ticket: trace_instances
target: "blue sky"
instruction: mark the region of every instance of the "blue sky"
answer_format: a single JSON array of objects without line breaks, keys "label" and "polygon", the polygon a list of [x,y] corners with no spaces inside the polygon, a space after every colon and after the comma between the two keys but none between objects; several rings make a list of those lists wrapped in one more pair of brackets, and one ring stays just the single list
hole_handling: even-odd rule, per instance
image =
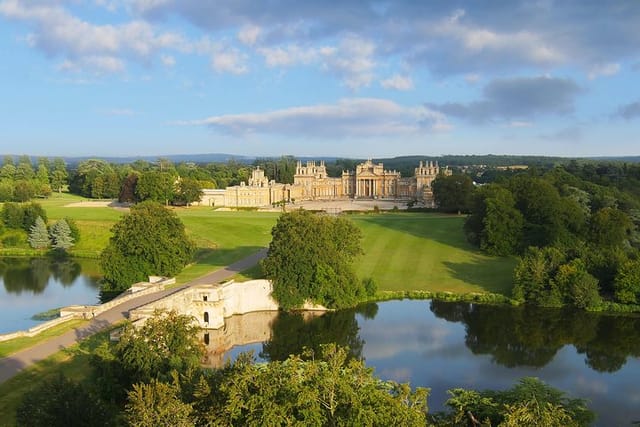
[{"label": "blue sky", "polygon": [[541,0],[447,1],[354,1],[280,0],[265,2],[243,0],[0,0],[0,154],[127,156],[225,152],[230,154],[377,157],[416,154],[525,154],[575,156],[640,155],[640,1]]}]

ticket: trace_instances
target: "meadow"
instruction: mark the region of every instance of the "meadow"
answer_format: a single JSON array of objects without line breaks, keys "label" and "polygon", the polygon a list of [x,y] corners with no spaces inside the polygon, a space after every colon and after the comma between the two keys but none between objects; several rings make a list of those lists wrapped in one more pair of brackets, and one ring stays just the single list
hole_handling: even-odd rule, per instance
[{"label": "meadow", "polygon": [[[361,278],[372,277],[382,291],[423,291],[460,293],[489,292],[509,295],[512,283],[512,272],[516,261],[512,258],[488,257],[466,242],[462,229],[464,216],[423,213],[388,212],[376,214],[355,214],[348,216],[362,231],[364,254],[356,260],[356,272]],[[229,212],[217,211],[207,207],[172,208],[184,223],[188,234],[196,243],[198,249],[193,263],[186,267],[177,277],[178,283],[183,283],[238,260],[268,245],[271,239],[270,232],[278,217],[278,213],[249,211]],[[72,255],[97,258],[101,250],[107,245],[112,225],[124,214],[124,210],[107,207],[68,207],[70,203],[86,201],[80,197],[65,193],[55,194],[40,202],[46,210],[50,222],[66,217],[74,218],[81,232],[81,240],[71,251]],[[260,270],[255,268],[247,272],[245,278],[260,277]],[[13,254],[10,248],[0,249],[0,254]],[[31,252],[25,248],[26,254]]]}]

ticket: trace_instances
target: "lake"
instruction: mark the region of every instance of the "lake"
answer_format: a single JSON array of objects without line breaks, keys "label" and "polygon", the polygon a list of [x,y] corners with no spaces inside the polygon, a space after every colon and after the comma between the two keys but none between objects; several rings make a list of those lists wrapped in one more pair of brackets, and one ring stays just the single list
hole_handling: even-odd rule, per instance
[{"label": "lake", "polygon": [[31,319],[33,315],[55,308],[77,304],[98,304],[99,288],[98,280],[102,277],[97,260],[84,260],[70,259],[54,261],[48,258],[0,257],[0,333],[4,333],[27,329],[43,322]]},{"label": "lake", "polygon": [[244,351],[253,351],[259,360],[282,360],[290,354],[299,352],[305,346],[316,349],[323,343],[333,342],[349,346],[354,357],[363,357],[378,377],[432,388],[428,406],[431,411],[441,410],[447,398],[446,390],[458,387],[480,389],[507,389],[524,376],[537,377],[572,396],[588,399],[590,408],[598,413],[597,426],[627,425],[634,420],[640,420],[640,317],[599,315],[573,310],[542,309],[530,307],[510,307],[431,301],[403,300],[369,304],[359,308],[316,316],[308,314],[260,313],[232,317],[222,330],[208,331],[207,339],[213,366]]}]

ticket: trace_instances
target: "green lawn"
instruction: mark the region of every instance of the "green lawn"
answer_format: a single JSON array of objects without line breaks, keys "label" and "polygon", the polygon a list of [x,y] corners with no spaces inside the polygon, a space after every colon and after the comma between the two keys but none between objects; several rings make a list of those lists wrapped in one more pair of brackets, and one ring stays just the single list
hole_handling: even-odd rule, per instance
[{"label": "green lawn", "polygon": [[77,320],[70,320],[46,330],[32,337],[22,337],[0,342],[0,358],[5,357],[21,350],[32,346],[48,339],[48,338],[58,336],[72,329],[85,325],[87,321],[79,319]]},{"label": "green lawn", "polygon": [[196,258],[196,262],[183,270],[177,277],[177,283],[183,283],[243,258],[268,245],[271,239],[271,229],[275,223],[279,214],[275,213],[251,212],[219,212],[206,207],[192,207],[175,210],[185,225],[188,234],[196,243],[199,249]]},{"label": "green lawn", "polygon": [[[512,271],[515,265],[515,259],[485,256],[466,242],[462,229],[464,217],[433,214],[393,213],[354,215],[350,217],[363,232],[364,255],[358,259],[356,269],[359,277],[373,277],[381,290],[413,290],[448,291],[456,293],[479,292],[493,292],[509,295],[512,284]],[[183,283],[238,260],[268,245],[271,237],[269,233],[279,214],[249,211],[231,212],[220,212],[207,207],[172,208],[185,224],[188,235],[196,242],[198,249],[195,261],[177,276],[178,283]],[[105,207],[65,207],[70,203],[85,200],[80,197],[64,193],[55,193],[50,198],[39,201],[46,210],[51,221],[68,216],[76,220],[83,238],[72,252],[78,255],[96,257],[108,242],[111,226],[124,214],[121,210]],[[256,277],[257,272],[253,271],[247,276]]]},{"label": "green lawn", "polygon": [[500,293],[509,296],[512,285],[512,273],[516,261],[512,258],[489,257],[483,254],[466,242],[462,229],[464,217],[433,214],[407,213],[385,213],[387,214],[353,216],[352,219],[364,233],[363,246],[365,254],[357,261],[356,270],[360,277],[373,277],[378,285],[379,290],[409,290],[448,291],[456,293],[481,292]]}]

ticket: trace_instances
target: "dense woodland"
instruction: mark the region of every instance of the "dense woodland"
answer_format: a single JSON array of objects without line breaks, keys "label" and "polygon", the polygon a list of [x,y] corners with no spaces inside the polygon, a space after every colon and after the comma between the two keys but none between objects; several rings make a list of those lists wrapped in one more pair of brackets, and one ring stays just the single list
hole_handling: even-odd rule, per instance
[{"label": "dense woodland", "polygon": [[594,164],[571,161],[564,165],[548,168],[534,168],[524,171],[507,171],[485,185],[473,186],[469,175],[461,174],[438,178],[434,183],[435,197],[441,209],[451,212],[469,212],[464,228],[468,239],[489,254],[502,256],[515,255],[521,257],[514,273],[513,299],[542,306],[571,305],[592,310],[637,310],[640,300],[640,165],[619,163]]}]

